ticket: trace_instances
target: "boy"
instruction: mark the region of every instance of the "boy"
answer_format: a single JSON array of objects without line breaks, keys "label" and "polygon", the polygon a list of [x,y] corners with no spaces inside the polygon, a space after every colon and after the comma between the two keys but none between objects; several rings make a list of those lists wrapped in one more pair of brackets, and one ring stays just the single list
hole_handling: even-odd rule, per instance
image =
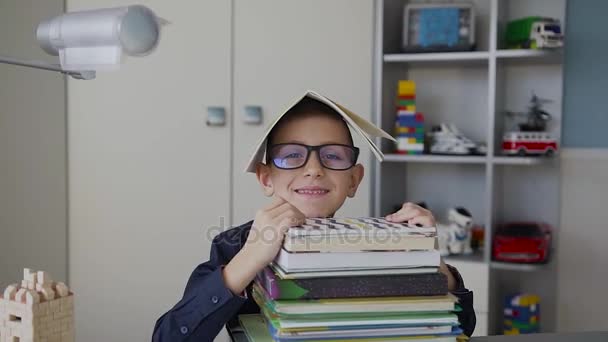
[{"label": "boy", "polygon": [[[174,307],[157,320],[152,341],[212,341],[226,323],[243,313],[259,313],[259,308],[252,298],[250,285],[256,274],[272,261],[281,248],[283,237],[289,227],[302,224],[307,217],[332,217],[348,197],[353,197],[364,175],[364,167],[360,164],[356,164],[358,153],[347,125],[340,115],[328,105],[307,96],[288,111],[273,128],[268,136],[266,152],[266,163],[257,162],[255,173],[265,195],[273,198],[272,202],[257,212],[254,220],[220,234],[213,239],[210,260],[198,266],[191,275],[182,298]],[[456,270],[441,262],[440,271],[447,275],[449,290],[459,298],[463,311],[459,313],[459,320],[466,335],[471,335],[475,325],[472,292],[465,289],[462,279]],[[429,211],[407,202],[399,211],[386,217],[389,221],[434,226],[436,221]]]}]

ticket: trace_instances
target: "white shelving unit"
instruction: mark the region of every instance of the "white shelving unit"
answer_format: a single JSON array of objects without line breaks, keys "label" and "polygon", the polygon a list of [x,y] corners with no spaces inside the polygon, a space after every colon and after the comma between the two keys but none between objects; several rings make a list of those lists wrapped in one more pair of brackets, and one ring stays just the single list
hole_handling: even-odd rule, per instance
[{"label": "white shelving unit", "polygon": [[374,70],[374,106],[376,123],[392,133],[395,114],[394,105],[398,80],[409,79],[417,82],[416,110],[425,114],[425,128],[443,122],[454,123],[467,137],[487,143],[489,154],[484,156],[402,155],[394,153],[394,144],[378,140],[386,157],[384,163],[376,163],[373,171],[374,183],[374,215],[385,215],[405,201],[425,201],[439,221],[445,221],[447,209],[454,206],[463,206],[470,210],[476,222],[486,228],[483,252],[470,256],[449,257],[445,261],[459,267],[467,286],[475,292],[475,307],[478,319],[476,335],[499,334],[502,330],[502,303],[506,293],[529,292],[541,295],[541,330],[547,332],[556,330],[556,259],[545,265],[519,265],[492,261],[490,251],[492,232],[499,223],[517,221],[544,221],[554,226],[554,247],[559,234],[559,158],[531,157],[509,157],[501,155],[500,149],[506,111],[526,111],[533,90],[540,97],[554,100],[544,108],[554,116],[548,130],[560,138],[562,83],[562,51],[506,50],[503,45],[504,29],[508,20],[535,15],[554,17],[565,23],[566,0],[473,0],[476,10],[476,51],[464,52],[405,54],[400,52],[403,8],[408,3],[430,1],[402,0],[376,0]]}]

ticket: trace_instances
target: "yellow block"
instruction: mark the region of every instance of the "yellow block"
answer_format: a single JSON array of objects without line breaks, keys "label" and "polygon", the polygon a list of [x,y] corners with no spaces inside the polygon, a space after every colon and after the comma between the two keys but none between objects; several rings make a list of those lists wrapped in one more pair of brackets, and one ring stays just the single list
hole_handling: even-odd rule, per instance
[{"label": "yellow block", "polygon": [[405,111],[410,112],[416,112],[416,106],[414,105],[408,105],[410,106],[405,106]]},{"label": "yellow block", "polygon": [[519,329],[517,328],[512,328],[514,329],[504,331],[504,335],[519,335],[520,333]]},{"label": "yellow block", "polygon": [[530,306],[534,304],[539,304],[540,302],[540,297],[536,295],[522,295],[521,297],[520,295],[520,300],[518,304],[521,306]]},{"label": "yellow block", "polygon": [[416,86],[414,81],[408,80],[400,80],[398,83],[398,95],[415,95],[416,93]]}]

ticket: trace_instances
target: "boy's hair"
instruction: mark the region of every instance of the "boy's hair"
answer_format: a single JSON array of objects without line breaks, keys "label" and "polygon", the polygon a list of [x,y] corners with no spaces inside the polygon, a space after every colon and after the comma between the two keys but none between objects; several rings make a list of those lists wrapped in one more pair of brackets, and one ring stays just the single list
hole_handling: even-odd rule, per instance
[{"label": "boy's hair", "polygon": [[354,146],[352,135],[347,124],[339,113],[326,104],[311,98],[306,97],[289,109],[270,132],[267,139],[266,150],[266,164],[269,164],[269,150],[273,143],[274,137],[277,131],[286,123],[295,117],[312,113],[320,113],[335,120],[339,120],[344,126],[346,130],[348,138],[348,145]]}]

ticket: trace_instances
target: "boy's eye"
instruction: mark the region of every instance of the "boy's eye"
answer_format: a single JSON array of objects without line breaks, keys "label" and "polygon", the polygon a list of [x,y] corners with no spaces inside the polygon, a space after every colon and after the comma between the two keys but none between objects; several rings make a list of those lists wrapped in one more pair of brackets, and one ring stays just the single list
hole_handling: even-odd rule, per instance
[{"label": "boy's eye", "polygon": [[297,153],[293,152],[295,153],[291,153],[281,158],[287,159],[290,158],[303,158],[303,155],[301,153]]},{"label": "boy's eye", "polygon": [[343,158],[343,157],[337,154],[326,154],[322,157],[325,159],[334,160],[342,160]]}]

